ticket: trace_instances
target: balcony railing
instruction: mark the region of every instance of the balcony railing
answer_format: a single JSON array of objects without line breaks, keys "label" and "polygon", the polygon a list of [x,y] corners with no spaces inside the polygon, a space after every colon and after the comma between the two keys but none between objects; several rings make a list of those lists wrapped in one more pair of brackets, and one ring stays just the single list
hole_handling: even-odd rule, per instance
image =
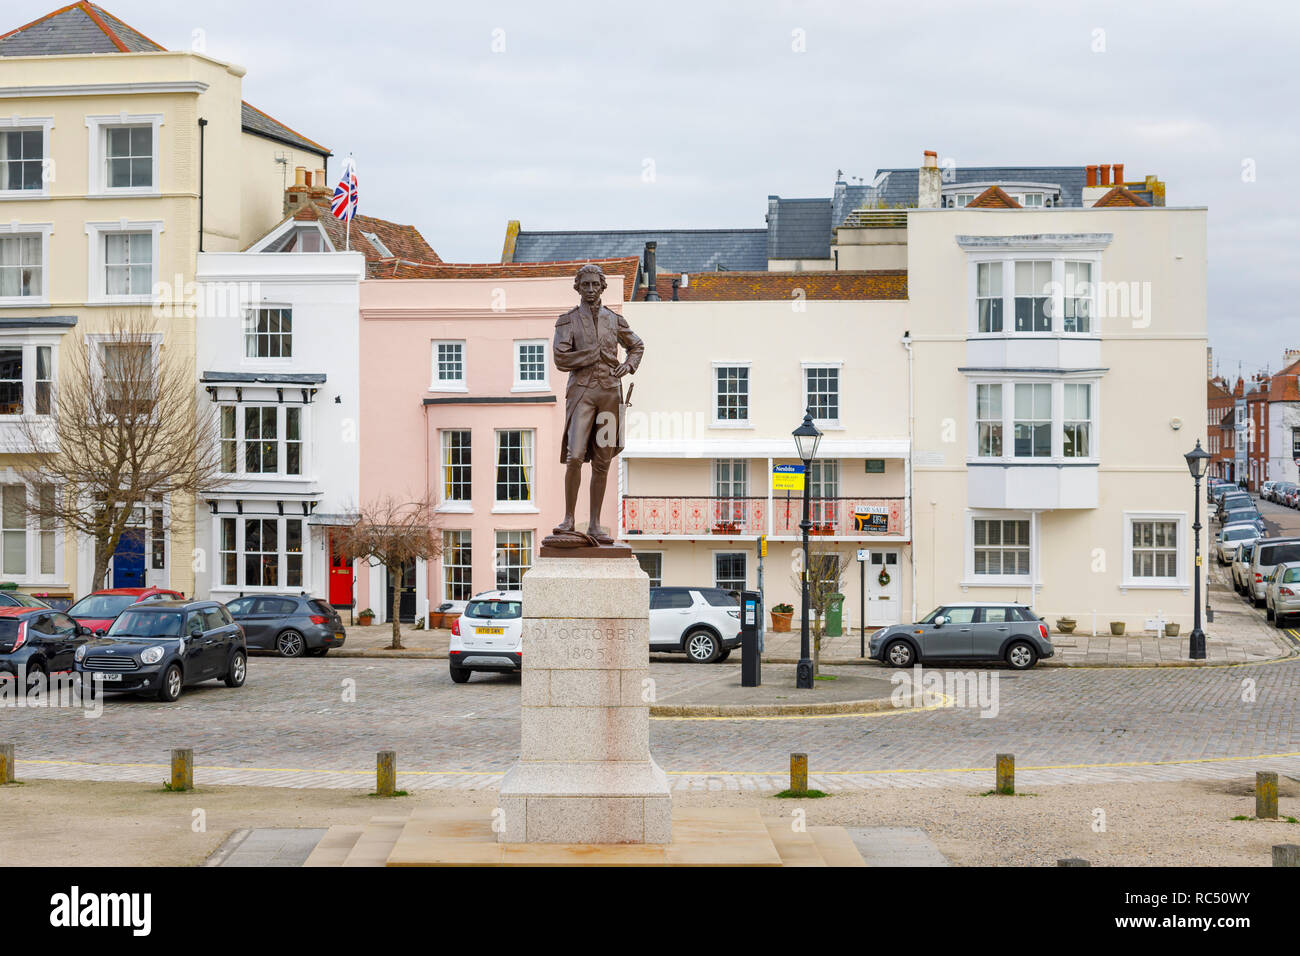
[{"label": "balcony railing", "polygon": [[[626,533],[655,537],[684,536],[753,536],[764,534],[779,536],[799,536],[802,517],[802,496],[772,498],[769,506],[768,498],[678,497],[626,496],[622,499],[623,526]],[[848,537],[901,536],[904,532],[903,498],[813,498],[810,504],[811,535]]]}]

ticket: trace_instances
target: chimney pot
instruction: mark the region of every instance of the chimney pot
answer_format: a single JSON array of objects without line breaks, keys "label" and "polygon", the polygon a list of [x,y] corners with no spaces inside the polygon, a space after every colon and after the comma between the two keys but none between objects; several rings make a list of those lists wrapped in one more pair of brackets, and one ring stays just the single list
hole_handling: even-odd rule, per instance
[{"label": "chimney pot", "polygon": [[924,160],[923,165],[928,168],[933,167],[937,167],[937,152],[932,150],[924,150]]},{"label": "chimney pot", "polygon": [[1114,164],[1113,169],[1114,170],[1113,179],[1115,185],[1122,185],[1124,182],[1124,164]]},{"label": "chimney pot", "polygon": [[1085,170],[1086,179],[1085,183],[1087,187],[1095,187],[1098,183],[1098,165],[1086,165]]},{"label": "chimney pot", "polygon": [[1107,186],[1111,185],[1111,164],[1103,164],[1099,166],[1100,174],[1100,181],[1099,185],[1103,186]]},{"label": "chimney pot", "polygon": [[295,185],[299,186],[303,186],[307,184],[307,171],[305,167],[299,166],[295,168]]},{"label": "chimney pot", "polygon": [[327,188],[326,180],[325,178],[326,174],[324,169],[318,169],[315,171],[314,182],[317,187],[322,189]]}]

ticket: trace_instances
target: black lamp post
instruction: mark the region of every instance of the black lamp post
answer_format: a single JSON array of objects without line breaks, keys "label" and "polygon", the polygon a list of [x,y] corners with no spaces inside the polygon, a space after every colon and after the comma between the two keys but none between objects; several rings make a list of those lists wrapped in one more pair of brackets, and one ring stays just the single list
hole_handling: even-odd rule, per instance
[{"label": "black lamp post", "polygon": [[815,426],[810,412],[806,412],[803,423],[793,431],[798,455],[804,465],[803,512],[801,524],[803,558],[801,570],[801,651],[796,673],[796,688],[812,689],[814,685],[813,666],[811,656],[808,612],[809,604],[808,569],[809,565],[810,495],[811,463],[815,456],[822,434]]},{"label": "black lamp post", "polygon": [[1195,538],[1194,597],[1194,626],[1189,639],[1189,660],[1204,660],[1206,656],[1205,636],[1201,624],[1201,579],[1202,559],[1200,543],[1200,532],[1202,528],[1200,520],[1200,482],[1207,470],[1210,454],[1203,450],[1198,439],[1194,450],[1184,455],[1195,484],[1195,521],[1193,528]]}]

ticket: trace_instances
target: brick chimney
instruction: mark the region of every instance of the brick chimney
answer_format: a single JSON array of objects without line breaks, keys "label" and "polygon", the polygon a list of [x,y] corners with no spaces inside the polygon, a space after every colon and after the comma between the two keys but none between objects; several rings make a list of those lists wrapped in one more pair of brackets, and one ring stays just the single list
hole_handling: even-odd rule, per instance
[{"label": "brick chimney", "polygon": [[1098,184],[1098,165],[1085,165],[1085,183],[1086,187],[1096,187]]},{"label": "brick chimney", "polygon": [[942,199],[942,174],[938,166],[937,153],[931,150],[925,150],[923,158],[923,164],[918,170],[918,207],[923,209],[940,208]]},{"label": "brick chimney", "polygon": [[1115,185],[1123,185],[1124,181],[1124,164],[1113,164],[1113,181]]},{"label": "brick chimney", "polygon": [[1300,360],[1300,349],[1286,349],[1284,353],[1283,368],[1287,367]]}]

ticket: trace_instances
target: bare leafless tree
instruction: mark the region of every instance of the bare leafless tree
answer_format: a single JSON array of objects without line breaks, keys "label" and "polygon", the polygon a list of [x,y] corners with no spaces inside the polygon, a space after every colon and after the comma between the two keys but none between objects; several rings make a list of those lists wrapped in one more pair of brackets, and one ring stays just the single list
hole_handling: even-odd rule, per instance
[{"label": "bare leafless tree", "polygon": [[400,581],[404,566],[417,559],[429,560],[440,556],[442,544],[441,538],[436,532],[436,501],[430,496],[412,501],[390,495],[382,495],[351,511],[337,540],[341,553],[351,559],[366,559],[371,565],[384,567],[394,585],[391,612],[392,641],[390,649],[402,649],[399,614],[400,602]]},{"label": "bare leafless tree", "polygon": [[94,548],[93,588],[102,586],[109,562],[138,510],[171,495],[172,500],[220,485],[220,462],[215,420],[208,409],[198,407],[193,369],[185,357],[164,345],[151,319],[127,314],[113,314],[108,329],[92,343],[82,341],[60,350],[57,381],[36,384],[35,415],[22,417],[18,428],[26,446],[36,451],[15,468],[34,493],[28,496],[28,514],[43,526],[60,526],[87,538]]},{"label": "bare leafless tree", "polygon": [[[832,595],[843,592],[846,568],[839,554],[834,552],[810,553],[807,572],[809,595],[809,607],[800,611],[805,614],[811,609],[812,653],[814,677],[820,673],[820,655],[824,626],[824,615]],[[797,591],[801,593],[802,583],[797,573],[791,577]]]}]

